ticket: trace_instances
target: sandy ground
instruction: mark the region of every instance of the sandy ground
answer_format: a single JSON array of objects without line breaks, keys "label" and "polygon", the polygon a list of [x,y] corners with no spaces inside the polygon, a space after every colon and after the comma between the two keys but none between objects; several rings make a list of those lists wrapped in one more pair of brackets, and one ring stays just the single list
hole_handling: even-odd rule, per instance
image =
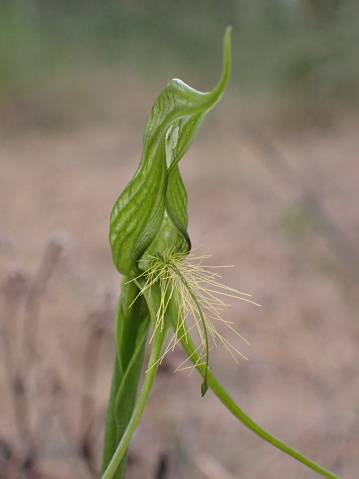
[{"label": "sandy ground", "polygon": [[[346,479],[357,479],[359,468],[359,325],[358,318],[359,296],[359,137],[358,118],[344,115],[325,127],[311,125],[296,131],[249,123],[237,100],[227,100],[215,111],[202,128],[198,139],[180,164],[189,195],[190,233],[193,245],[214,257],[207,261],[214,265],[235,265],[223,271],[223,282],[250,294],[262,307],[236,301],[223,314],[250,343],[250,348],[232,333],[225,333],[248,359],[236,364],[222,347],[212,350],[211,362],[215,372],[244,410],[262,426]],[[113,203],[131,177],[140,159],[142,130],[149,109],[158,91],[135,99],[123,92],[111,106],[112,116],[58,129],[17,129],[0,137],[0,269],[3,291],[2,350],[11,345],[14,365],[21,365],[30,402],[30,416],[44,478],[94,477],[76,452],[89,416],[94,417],[89,442],[98,468],[102,440],[101,429],[111,375],[113,352],[111,325],[120,279],[113,266],[107,239],[109,216]],[[210,391],[203,399],[200,395],[200,378],[195,373],[173,372],[185,357],[179,349],[167,357],[156,382],[147,411],[133,439],[128,478],[142,478],[307,479],[320,477],[254,436],[234,420]],[[3,361],[0,370],[1,397],[0,437],[19,458],[26,448],[26,441],[16,425],[18,417],[9,385],[9,362]],[[102,335],[96,373],[85,381],[83,365],[89,338],[98,327]],[[49,280],[36,297],[34,282],[51,261],[57,262]],[[9,290],[9,278],[24,278],[24,290],[15,301]],[[62,251],[57,261],[42,258],[57,246]],[[158,474],[159,463],[167,470],[162,477]],[[31,340],[37,352],[31,357]],[[19,472],[2,477],[19,477]]]}]

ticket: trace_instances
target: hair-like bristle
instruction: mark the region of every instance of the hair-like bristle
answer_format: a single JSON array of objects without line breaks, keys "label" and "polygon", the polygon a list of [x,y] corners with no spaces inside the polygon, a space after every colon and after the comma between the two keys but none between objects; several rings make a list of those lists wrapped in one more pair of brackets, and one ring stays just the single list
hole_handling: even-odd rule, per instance
[{"label": "hair-like bristle", "polygon": [[[211,339],[212,345],[217,346],[219,341],[223,344],[237,363],[240,358],[247,358],[225,336],[218,331],[216,322],[221,322],[248,344],[246,340],[240,335],[231,322],[223,318],[222,312],[225,307],[231,305],[225,300],[238,299],[256,304],[250,299],[248,294],[240,292],[221,283],[221,277],[216,270],[229,266],[211,266],[204,264],[205,260],[212,256],[204,254],[200,255],[177,253],[170,249],[165,250],[156,255],[146,255],[146,260],[149,266],[147,270],[139,276],[145,279],[145,284],[139,294],[143,294],[146,290],[150,291],[154,284],[159,284],[161,292],[161,301],[157,312],[155,325],[151,340],[158,328],[164,328],[165,314],[171,298],[176,294],[179,306],[178,310],[177,327],[160,360],[179,343],[179,331],[183,330],[188,331],[195,329],[198,334],[200,343],[197,348],[204,363],[208,363],[208,355],[210,347],[207,338]],[[186,369],[187,360],[176,369]],[[184,321],[186,321],[186,328],[180,328]]]}]

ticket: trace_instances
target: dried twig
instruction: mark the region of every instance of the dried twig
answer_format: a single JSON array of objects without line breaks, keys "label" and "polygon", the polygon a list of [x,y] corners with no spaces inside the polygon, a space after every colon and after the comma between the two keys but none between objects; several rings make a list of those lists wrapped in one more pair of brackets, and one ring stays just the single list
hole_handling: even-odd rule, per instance
[{"label": "dried twig", "polygon": [[38,271],[30,286],[25,305],[25,318],[23,330],[24,354],[25,352],[24,362],[28,368],[31,367],[38,351],[37,338],[41,301],[49,281],[58,263],[64,248],[66,237],[63,232],[56,232],[50,240],[47,246],[41,263]]},{"label": "dried twig", "polygon": [[114,298],[112,292],[108,291],[104,295],[101,303],[89,312],[86,322],[90,325],[90,329],[85,346],[83,373],[83,392],[80,419],[80,452],[91,473],[97,475],[98,473],[95,463],[94,454],[94,431],[97,430],[95,422],[96,411],[93,393],[95,386],[98,372],[99,354],[102,340],[112,321],[114,310]]},{"label": "dried twig", "polygon": [[20,366],[18,362],[18,358],[14,353],[18,347],[14,343],[16,323],[19,309],[27,288],[27,284],[24,273],[18,268],[12,268],[9,272],[5,280],[4,289],[4,307],[3,322],[1,330],[1,337],[3,345],[3,351],[5,368],[13,405],[15,422],[20,444],[24,447],[25,451],[24,467],[31,468],[30,461],[32,465],[36,461],[37,453],[36,441],[31,424],[28,400],[25,387],[25,372]]}]

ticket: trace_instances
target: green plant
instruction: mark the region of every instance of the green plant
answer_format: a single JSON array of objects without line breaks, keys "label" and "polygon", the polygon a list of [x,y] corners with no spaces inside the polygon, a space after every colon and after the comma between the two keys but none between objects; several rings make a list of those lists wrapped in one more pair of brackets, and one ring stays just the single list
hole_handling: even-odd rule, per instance
[{"label": "green plant", "polygon": [[[160,362],[168,350],[180,343],[191,361],[203,378],[201,389],[202,397],[210,387],[228,410],[254,433],[324,476],[332,479],[339,478],[270,434],[259,426],[241,410],[219,383],[209,368],[209,339],[220,340],[234,357],[240,352],[215,330],[215,320],[222,320],[219,310],[227,296],[242,298],[242,293],[219,284],[216,272],[202,265],[204,257],[190,258],[191,243],[187,231],[187,197],[177,164],[190,146],[201,123],[207,113],[220,99],[228,83],[230,72],[230,29],[226,30],[224,41],[224,63],[222,76],[216,88],[208,93],[201,93],[189,87],[179,80],[171,80],[155,103],[145,129],[142,160],[135,175],[115,204],[111,216],[110,239],[115,266],[124,277],[115,320],[115,337],[117,351],[106,421],[102,479],[124,478],[126,470],[126,456],[129,442],[144,409]],[[150,339],[151,349],[140,392],[137,399],[137,391],[143,365],[146,343],[151,327],[152,331]],[[171,328],[174,335],[164,351],[164,341]],[[193,329],[198,332],[199,346],[194,346]],[[194,321],[188,325],[189,317]]]}]

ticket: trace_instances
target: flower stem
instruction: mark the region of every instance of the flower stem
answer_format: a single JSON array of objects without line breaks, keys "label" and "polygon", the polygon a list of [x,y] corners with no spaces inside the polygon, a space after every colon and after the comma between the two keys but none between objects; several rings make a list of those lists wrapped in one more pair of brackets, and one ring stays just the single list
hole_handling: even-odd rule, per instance
[{"label": "flower stem", "polygon": [[147,370],[139,397],[131,418],[123,435],[111,460],[102,476],[102,479],[112,479],[114,476],[121,461],[127,450],[131,438],[137,426],[146,404],[155,378],[161,354],[162,347],[167,331],[167,327],[160,330],[153,336],[151,351]]},{"label": "flower stem", "polygon": [[[150,319],[148,312],[144,309],[145,301],[142,297],[133,302],[138,293],[138,287],[132,283],[128,284],[124,278],[115,318],[116,354],[110,395],[106,415],[106,422],[104,440],[102,472],[106,470],[109,464],[132,416],[136,401],[137,391],[143,364],[143,360]],[[126,456],[125,454],[115,474],[115,479],[123,479],[126,467]]]}]

